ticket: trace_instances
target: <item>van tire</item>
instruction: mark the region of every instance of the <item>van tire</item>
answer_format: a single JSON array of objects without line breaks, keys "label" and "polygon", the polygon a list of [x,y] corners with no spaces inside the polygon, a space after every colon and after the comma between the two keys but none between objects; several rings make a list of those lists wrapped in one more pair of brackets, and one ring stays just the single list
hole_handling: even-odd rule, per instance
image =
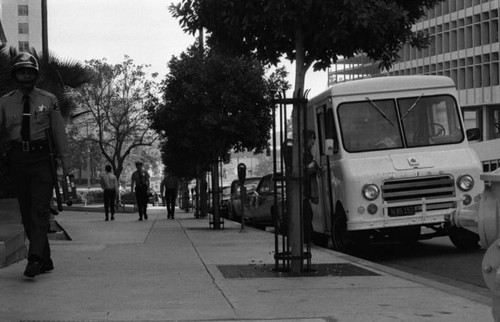
[{"label": "van tire", "polygon": [[475,250],[480,248],[479,241],[480,240],[479,235],[460,227],[450,225],[448,228],[449,237],[454,246],[461,250]]},{"label": "van tire", "polygon": [[332,220],[331,235],[332,239],[333,249],[340,252],[348,254],[352,254],[361,252],[369,246],[370,242],[370,236],[367,232],[363,231],[359,231],[351,232],[347,231],[347,219],[346,215],[342,212],[341,214],[335,216]]}]

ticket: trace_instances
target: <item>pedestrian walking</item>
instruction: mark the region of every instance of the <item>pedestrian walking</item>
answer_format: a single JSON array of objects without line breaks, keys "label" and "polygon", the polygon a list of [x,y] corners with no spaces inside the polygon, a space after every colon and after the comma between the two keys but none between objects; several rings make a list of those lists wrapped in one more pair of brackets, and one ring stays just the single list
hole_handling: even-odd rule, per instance
[{"label": "pedestrian walking", "polygon": [[11,70],[12,76],[18,88],[0,98],[0,140],[10,143],[8,158],[12,178],[21,213],[24,230],[29,241],[28,260],[24,275],[31,278],[54,269],[47,233],[49,232],[51,207],[56,174],[52,172],[53,166],[49,152],[49,139],[53,143],[54,149],[61,162],[64,175],[69,175],[70,169],[68,142],[65,126],[57,99],[53,94],[35,87],[39,74],[38,60],[30,53],[22,53],[14,56]]},{"label": "pedestrian walking", "polygon": [[135,163],[137,170],[132,174],[131,181],[131,191],[135,191],[136,199],[139,215],[139,221],[142,221],[143,219],[148,220],[147,210],[148,198],[148,193],[150,184],[150,180],[149,175],[147,171],[143,170],[143,163],[139,161]]},{"label": "pedestrian walking", "polygon": [[111,165],[106,165],[105,170],[106,172],[101,175],[100,183],[103,190],[104,202],[105,217],[105,221],[109,221],[109,213],[111,213],[111,220],[114,221],[115,209],[115,200],[118,193],[118,181],[115,175],[111,172],[112,170]]},{"label": "pedestrian walking", "polygon": [[165,198],[166,203],[167,213],[167,218],[174,219],[175,208],[178,191],[178,178],[171,174],[170,172],[166,171],[165,176],[161,183],[160,190],[161,196]]}]

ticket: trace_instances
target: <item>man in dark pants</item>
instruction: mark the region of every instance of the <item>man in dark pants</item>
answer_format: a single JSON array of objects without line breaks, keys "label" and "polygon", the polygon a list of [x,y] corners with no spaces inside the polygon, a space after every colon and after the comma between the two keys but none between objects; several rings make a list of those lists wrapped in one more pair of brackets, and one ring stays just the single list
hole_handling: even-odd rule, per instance
[{"label": "man in dark pants", "polygon": [[174,219],[175,205],[178,192],[178,182],[177,178],[167,171],[165,174],[165,178],[162,180],[160,190],[161,196],[165,198],[165,200],[167,211],[167,219]]},{"label": "man in dark pants", "polygon": [[13,58],[12,73],[13,78],[16,82],[18,89],[7,94],[0,99],[0,141],[10,141],[9,161],[11,174],[20,208],[24,229],[29,241],[28,263],[24,272],[25,276],[32,278],[40,274],[54,269],[50,248],[47,235],[50,225],[50,214],[54,183],[52,173],[47,130],[51,129],[56,153],[61,158],[64,175],[69,175],[69,154],[67,138],[65,128],[56,97],[50,93],[35,87],[39,72],[38,63],[35,57],[27,53],[22,53]]},{"label": "man in dark pants", "polygon": [[143,221],[143,218],[147,221],[148,217],[147,213],[148,193],[150,183],[149,176],[148,172],[143,170],[143,163],[139,161],[135,163],[137,171],[132,174],[131,183],[131,191],[135,191],[136,199],[139,215],[139,221]]}]

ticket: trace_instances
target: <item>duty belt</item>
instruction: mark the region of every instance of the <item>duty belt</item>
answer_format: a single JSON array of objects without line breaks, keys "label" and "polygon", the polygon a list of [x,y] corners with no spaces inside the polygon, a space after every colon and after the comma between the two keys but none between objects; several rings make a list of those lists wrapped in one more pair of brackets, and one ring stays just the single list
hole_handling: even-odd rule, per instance
[{"label": "duty belt", "polygon": [[24,151],[22,152],[41,152],[45,151],[48,152],[49,148],[48,141],[44,140],[39,140],[37,141],[12,141],[11,144],[12,149]]}]

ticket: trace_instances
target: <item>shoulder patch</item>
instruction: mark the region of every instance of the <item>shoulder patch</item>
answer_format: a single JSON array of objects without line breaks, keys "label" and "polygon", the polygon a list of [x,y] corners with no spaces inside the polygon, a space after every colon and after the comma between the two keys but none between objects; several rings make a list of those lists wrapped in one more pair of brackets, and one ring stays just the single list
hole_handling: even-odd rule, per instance
[{"label": "shoulder patch", "polygon": [[50,92],[47,91],[42,89],[37,88],[39,94],[45,96],[51,97],[52,98],[56,98],[56,96]]},{"label": "shoulder patch", "polygon": [[14,90],[2,96],[2,98],[11,96],[15,94],[16,90]]}]

